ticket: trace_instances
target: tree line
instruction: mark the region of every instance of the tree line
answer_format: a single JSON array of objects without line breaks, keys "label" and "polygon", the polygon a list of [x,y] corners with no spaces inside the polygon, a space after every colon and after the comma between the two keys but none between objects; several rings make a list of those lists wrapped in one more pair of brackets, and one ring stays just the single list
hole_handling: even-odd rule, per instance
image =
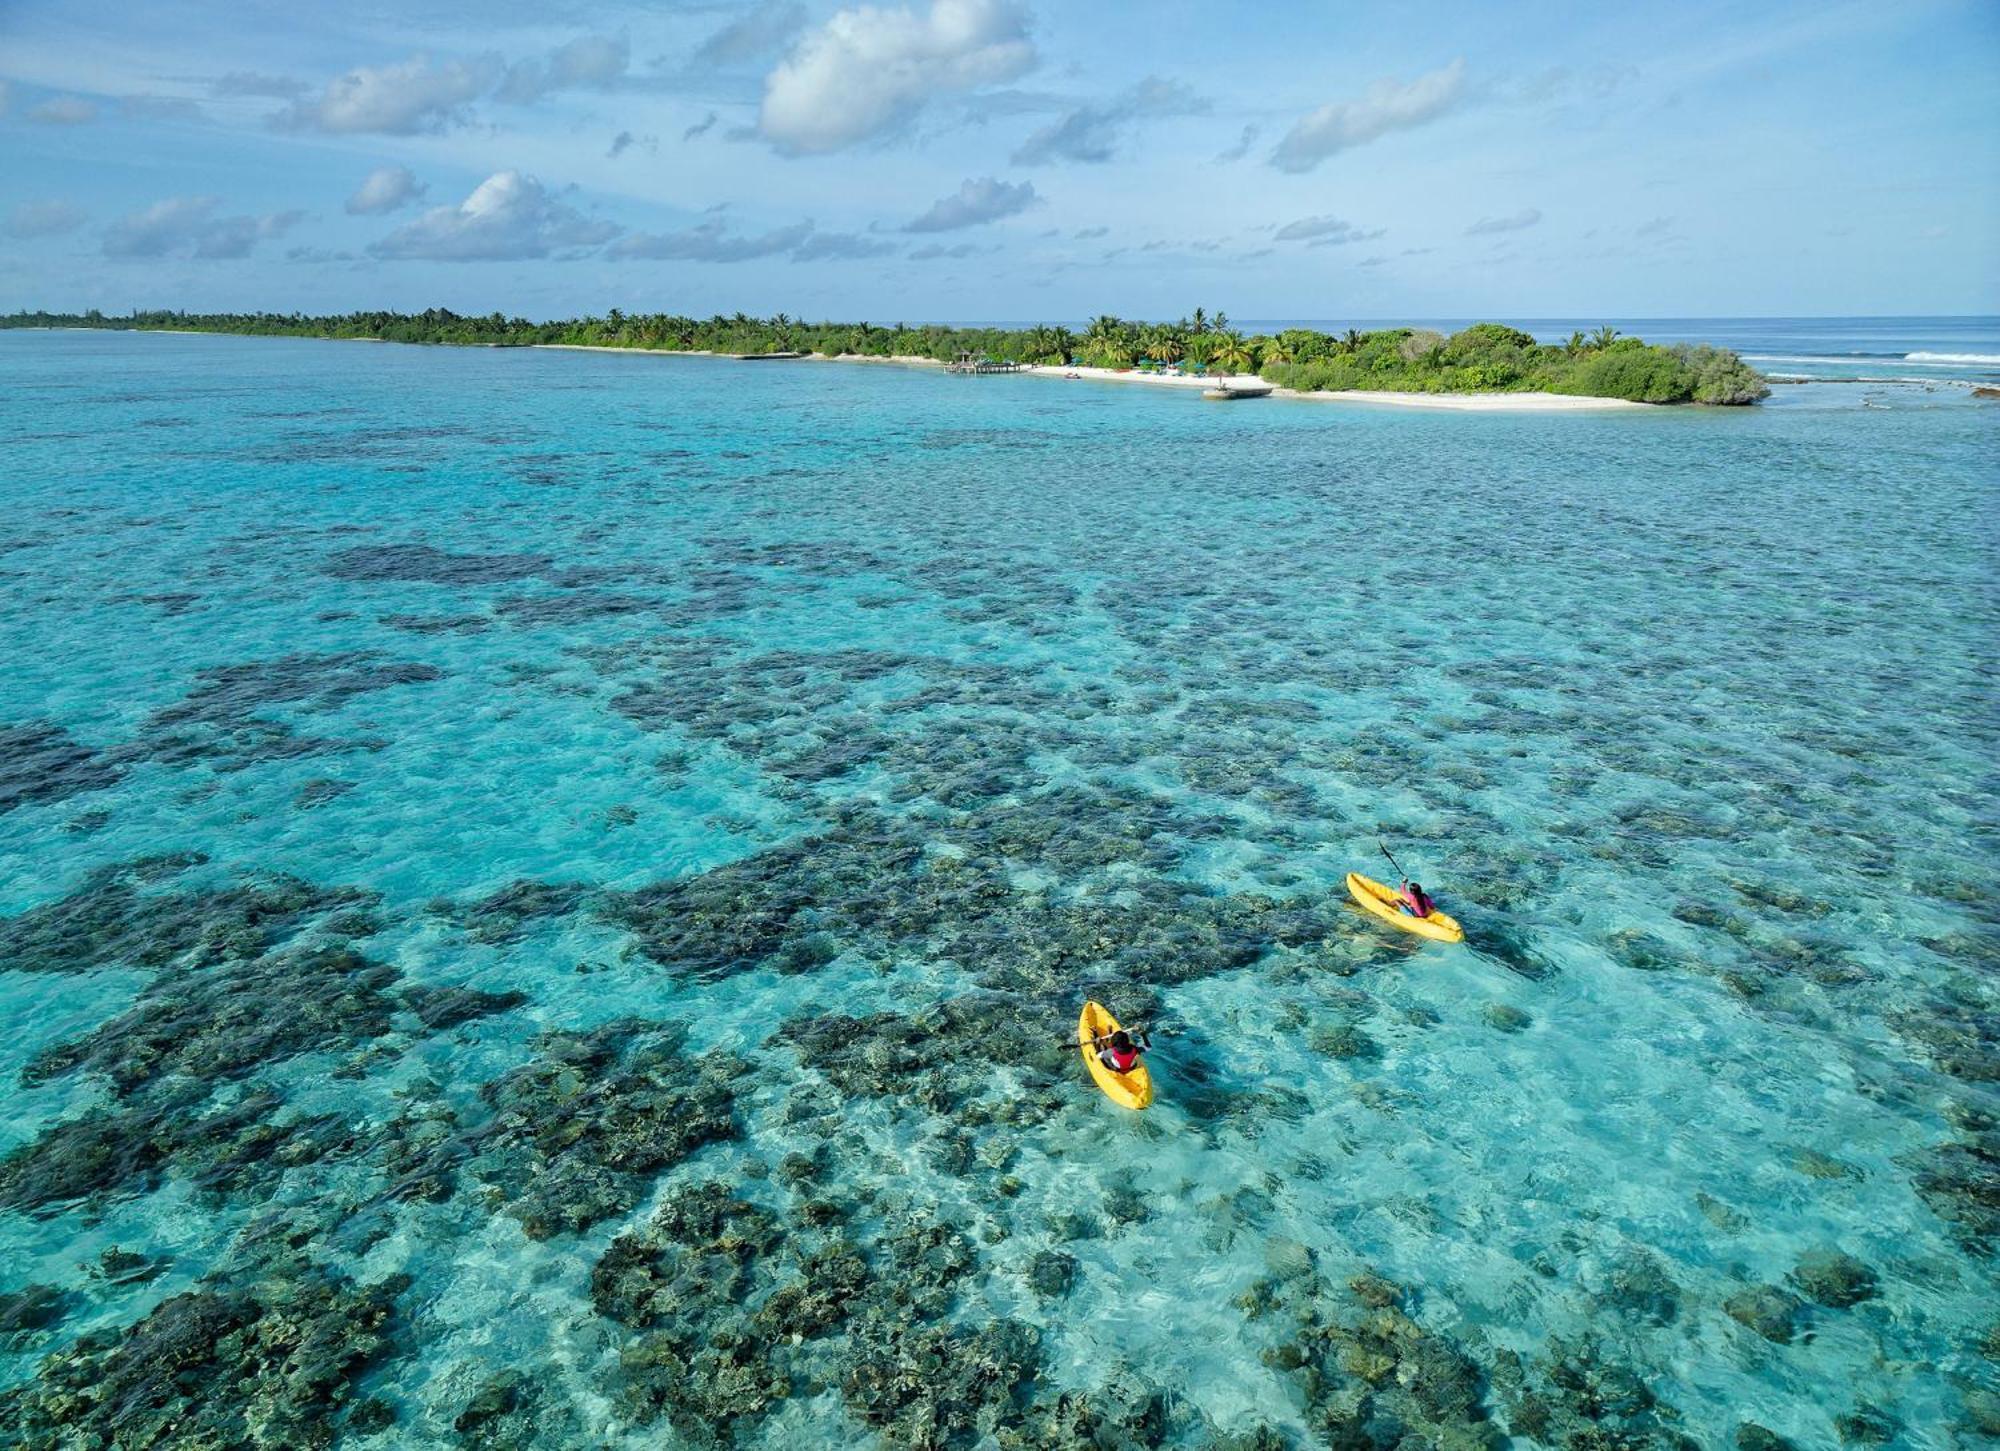
[{"label": "tree line", "polygon": [[1273,383],[1306,391],[1371,389],[1430,392],[1537,391],[1670,403],[1746,404],[1768,395],[1765,380],[1733,351],[1702,345],[1652,346],[1606,326],[1552,345],[1503,324],[1479,323],[1450,335],[1412,326],[1332,334],[1304,328],[1248,335],[1201,308],[1175,322],[1142,322],[1101,314],[1079,331],[1058,325],[994,328],[805,321],[787,316],[628,314],[614,307],[604,315],[537,322],[496,312],[475,317],[433,307],[420,313],[361,311],[335,315],[134,310],[130,314],[18,312],[0,318],[0,327],[183,331],[488,346],[568,345],[741,355],[785,352],[872,357],[917,357],[948,361],[964,355],[1025,363],[1149,370],[1173,368],[1260,375]]}]

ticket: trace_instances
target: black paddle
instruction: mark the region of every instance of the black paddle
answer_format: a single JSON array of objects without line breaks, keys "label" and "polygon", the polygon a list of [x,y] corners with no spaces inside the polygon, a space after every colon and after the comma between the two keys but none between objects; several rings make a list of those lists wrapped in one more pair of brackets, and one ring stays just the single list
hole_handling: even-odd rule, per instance
[{"label": "black paddle", "polygon": [[1384,843],[1378,840],[1378,847],[1382,853],[1397,873],[1400,880],[1407,881],[1409,877],[1402,870],[1399,864]]}]

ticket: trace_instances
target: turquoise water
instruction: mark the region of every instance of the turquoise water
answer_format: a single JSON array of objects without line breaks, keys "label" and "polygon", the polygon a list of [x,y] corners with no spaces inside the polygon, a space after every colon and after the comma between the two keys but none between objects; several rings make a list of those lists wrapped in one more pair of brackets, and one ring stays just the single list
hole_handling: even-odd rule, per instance
[{"label": "turquoise water", "polygon": [[[0,1429],[29,1444],[93,1435],[352,1445],[1150,1445],[1727,1445],[1749,1421],[1802,1445],[1975,1446],[2000,1417],[1993,1250],[2000,1223],[1993,827],[1996,411],[1964,396],[1812,385],[1751,410],[1500,416],[1277,402],[1221,409],[1167,391],[869,367],[192,337],[3,334],[0,396],[0,1049]],[[1130,1115],[1091,1089],[1067,1041],[1085,996],[1157,1025],[1155,1108]],[[1381,837],[1467,927],[1463,947],[1393,935],[1344,903],[1346,871],[1382,873]]]}]

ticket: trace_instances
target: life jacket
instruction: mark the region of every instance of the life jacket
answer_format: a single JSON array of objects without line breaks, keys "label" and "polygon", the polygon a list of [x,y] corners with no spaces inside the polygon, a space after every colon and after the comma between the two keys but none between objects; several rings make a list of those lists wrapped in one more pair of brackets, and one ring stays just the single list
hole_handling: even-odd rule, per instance
[{"label": "life jacket", "polygon": [[1137,1064],[1140,1055],[1136,1048],[1122,1053],[1113,1045],[1107,1045],[1103,1053],[1104,1060],[1116,1073],[1127,1073]]},{"label": "life jacket", "polygon": [[1418,918],[1428,917],[1435,908],[1435,903],[1426,893],[1416,891],[1404,893],[1402,898],[1404,909],[1408,914]]}]

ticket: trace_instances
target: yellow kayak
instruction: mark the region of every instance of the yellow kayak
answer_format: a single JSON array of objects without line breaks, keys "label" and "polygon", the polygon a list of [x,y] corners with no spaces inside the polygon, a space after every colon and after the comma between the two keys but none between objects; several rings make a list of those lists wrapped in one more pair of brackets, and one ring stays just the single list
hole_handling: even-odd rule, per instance
[{"label": "yellow kayak", "polygon": [[1152,1100],[1152,1084],[1148,1070],[1141,1061],[1130,1073],[1120,1074],[1105,1066],[1098,1057],[1098,1046],[1094,1041],[1118,1030],[1122,1026],[1103,1006],[1094,1001],[1087,1001],[1081,1012],[1078,1033],[1080,1052],[1095,1082],[1107,1096],[1124,1107],[1136,1110],[1146,1108]]},{"label": "yellow kayak", "polygon": [[1356,872],[1350,872],[1346,879],[1348,889],[1355,901],[1368,911],[1408,932],[1442,942],[1463,942],[1464,933],[1457,921],[1441,911],[1433,911],[1428,917],[1418,918],[1402,910],[1400,896],[1397,890]]}]

